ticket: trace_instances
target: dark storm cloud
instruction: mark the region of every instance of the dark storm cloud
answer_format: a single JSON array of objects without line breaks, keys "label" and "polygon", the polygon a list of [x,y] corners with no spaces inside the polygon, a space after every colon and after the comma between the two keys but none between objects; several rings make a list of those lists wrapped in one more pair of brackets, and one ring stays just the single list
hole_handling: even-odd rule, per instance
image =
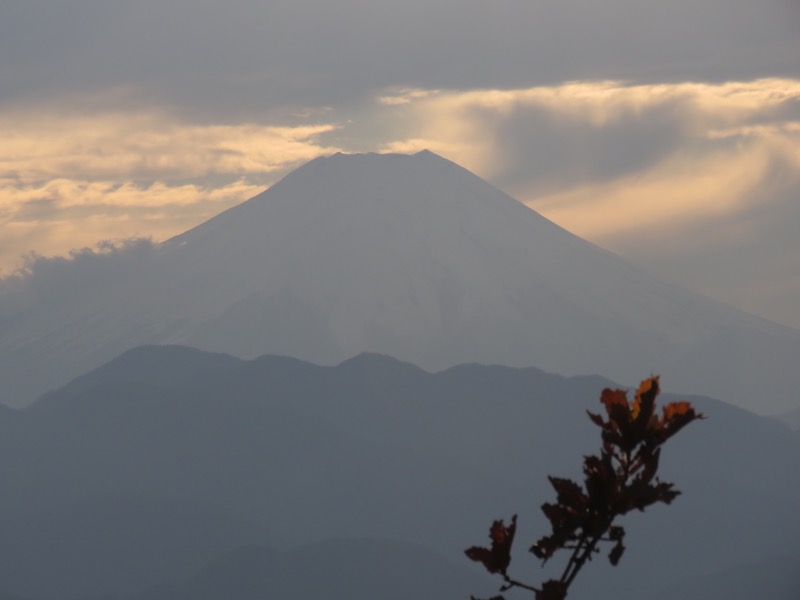
[{"label": "dark storm cloud", "polygon": [[503,155],[502,166],[492,177],[512,193],[545,193],[565,186],[591,182],[603,182],[647,169],[670,155],[686,141],[686,135],[681,126],[680,106],[673,104],[667,106],[654,106],[637,113],[631,111],[602,126],[591,126],[585,122],[561,118],[550,110],[531,107],[519,110],[501,123],[496,131],[496,143]]},{"label": "dark storm cloud", "polygon": [[188,113],[235,119],[248,115],[288,112],[288,107],[330,105],[344,107],[374,90],[393,85],[458,88],[515,87],[574,79],[605,77],[644,80],[745,78],[778,74],[798,74],[796,31],[800,22],[797,5],[785,0],[715,0],[662,3],[613,0],[606,2],[411,0],[402,3],[350,0],[339,2],[312,0],[268,2],[188,0],[127,2],[8,0],[0,7],[1,101],[21,101],[28,97],[119,88],[133,89],[145,99],[177,104]]}]

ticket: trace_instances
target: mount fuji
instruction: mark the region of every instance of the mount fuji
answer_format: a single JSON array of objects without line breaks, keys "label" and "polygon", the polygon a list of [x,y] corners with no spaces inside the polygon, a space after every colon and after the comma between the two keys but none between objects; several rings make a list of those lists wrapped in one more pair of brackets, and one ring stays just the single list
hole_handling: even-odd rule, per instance
[{"label": "mount fuji", "polygon": [[414,155],[335,155],[310,161],[261,194],[164,243],[117,253],[115,267],[98,275],[77,259],[56,267],[63,291],[57,297],[36,272],[0,284],[0,399],[18,406],[140,344],[182,344],[250,359],[267,353],[291,356],[323,364],[334,364],[363,352],[384,353],[434,371],[465,362],[537,367],[562,374],[599,374],[630,385],[657,372],[671,391],[709,395],[765,415],[798,406],[800,332],[756,317],[655,278],[614,255],[576,237],[459,166],[426,150]]}]

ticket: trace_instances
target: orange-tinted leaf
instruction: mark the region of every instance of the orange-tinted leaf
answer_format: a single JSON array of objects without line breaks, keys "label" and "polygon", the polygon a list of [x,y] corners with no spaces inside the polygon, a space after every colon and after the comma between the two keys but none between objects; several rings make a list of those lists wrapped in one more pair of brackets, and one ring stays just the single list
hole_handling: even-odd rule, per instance
[{"label": "orange-tinted leaf", "polygon": [[690,412],[694,412],[692,405],[687,401],[681,401],[677,402],[672,402],[663,407],[664,419],[668,421],[679,415],[684,415]]},{"label": "orange-tinted leaf", "polygon": [[629,411],[628,401],[624,390],[614,390],[607,388],[602,391],[600,401],[605,405],[608,415],[613,419],[615,413],[621,409],[625,409],[626,413]]},{"label": "orange-tinted leaf", "polygon": [[703,415],[696,412],[693,406],[689,402],[683,401],[671,403],[663,407],[662,411],[663,415],[660,424],[660,440],[662,443],[689,423],[697,419],[704,419]]},{"label": "orange-tinted leaf", "polygon": [[633,420],[637,420],[646,425],[652,415],[656,397],[659,392],[659,376],[654,376],[641,382],[636,394],[636,397],[632,404],[631,411],[631,416]]},{"label": "orange-tinted leaf", "polygon": [[655,375],[646,379],[641,382],[636,395],[644,401],[654,401],[660,391],[660,380],[659,376]]},{"label": "orange-tinted leaf", "polygon": [[633,422],[631,418],[631,410],[624,390],[617,390],[605,389],[601,394],[601,402],[605,405],[609,420],[603,427],[602,436],[605,450],[610,453],[614,452],[612,447],[616,446],[626,453],[633,449],[636,444],[633,434]]}]

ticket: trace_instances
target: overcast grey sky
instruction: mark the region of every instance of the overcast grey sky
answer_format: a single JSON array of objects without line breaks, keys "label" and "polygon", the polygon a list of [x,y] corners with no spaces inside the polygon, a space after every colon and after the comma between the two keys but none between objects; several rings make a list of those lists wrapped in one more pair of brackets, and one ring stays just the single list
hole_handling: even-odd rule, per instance
[{"label": "overcast grey sky", "polygon": [[416,151],[426,147],[465,166],[568,229],[669,278],[756,314],[800,328],[800,32],[800,0],[608,0],[493,0],[355,0],[229,1],[3,0],[0,11],[0,269],[9,273],[28,251],[55,255],[102,240],[144,235],[162,241],[255,194],[304,161],[335,151]]}]

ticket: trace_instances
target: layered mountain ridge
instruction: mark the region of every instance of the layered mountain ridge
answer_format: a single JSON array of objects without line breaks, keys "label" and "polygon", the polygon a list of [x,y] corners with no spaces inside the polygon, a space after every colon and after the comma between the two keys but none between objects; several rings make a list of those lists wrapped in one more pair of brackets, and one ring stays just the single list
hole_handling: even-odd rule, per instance
[{"label": "layered mountain ridge", "polygon": [[[601,411],[600,390],[617,385],[598,377],[561,377],[534,369],[464,365],[435,374],[381,355],[361,355],[332,368],[268,355],[248,361],[181,347],[148,346],[132,350],[24,409],[0,412],[0,475],[7,486],[0,498],[0,588],[18,598],[37,600],[114,597],[127,600],[199,598],[316,598],[325,583],[334,595],[373,599],[382,585],[420,598],[491,597],[501,581],[480,579],[483,569],[463,556],[465,547],[484,544],[492,520],[520,514],[512,569],[516,577],[535,584],[559,572],[567,557],[556,557],[543,568],[526,548],[550,529],[538,507],[555,497],[547,475],[580,479],[582,456],[598,452],[601,433],[585,413]],[[620,600],[709,598],[708,590],[724,590],[726,599],[750,600],[753,589],[765,589],[775,600],[794,600],[800,587],[795,568],[800,524],[794,516],[800,497],[800,439],[784,425],[715,400],[670,395],[667,388],[659,403],[688,398],[707,418],[684,429],[664,448],[658,473],[683,493],[669,506],[654,506],[623,518],[628,549],[618,567],[610,567],[603,552],[583,570],[573,589],[582,598],[599,589]],[[748,573],[747,587],[726,586],[731,573]]]},{"label": "layered mountain ridge", "polygon": [[426,151],[413,155],[337,155],[316,159],[295,171],[263,193],[156,247],[128,276],[108,282],[87,278],[84,287],[62,302],[40,302],[32,288],[25,310],[11,311],[0,333],[0,392],[9,404],[21,405],[135,345],[179,343],[249,359],[267,353],[291,356],[323,364],[334,364],[363,352],[384,353],[435,371],[465,362],[535,367],[568,375],[596,373],[630,385],[651,373],[660,373],[674,390],[713,396],[763,414],[796,408],[800,377],[795,367],[800,351],[800,331],[774,324],[658,280],[609,253],[574,236],[452,162]]}]

